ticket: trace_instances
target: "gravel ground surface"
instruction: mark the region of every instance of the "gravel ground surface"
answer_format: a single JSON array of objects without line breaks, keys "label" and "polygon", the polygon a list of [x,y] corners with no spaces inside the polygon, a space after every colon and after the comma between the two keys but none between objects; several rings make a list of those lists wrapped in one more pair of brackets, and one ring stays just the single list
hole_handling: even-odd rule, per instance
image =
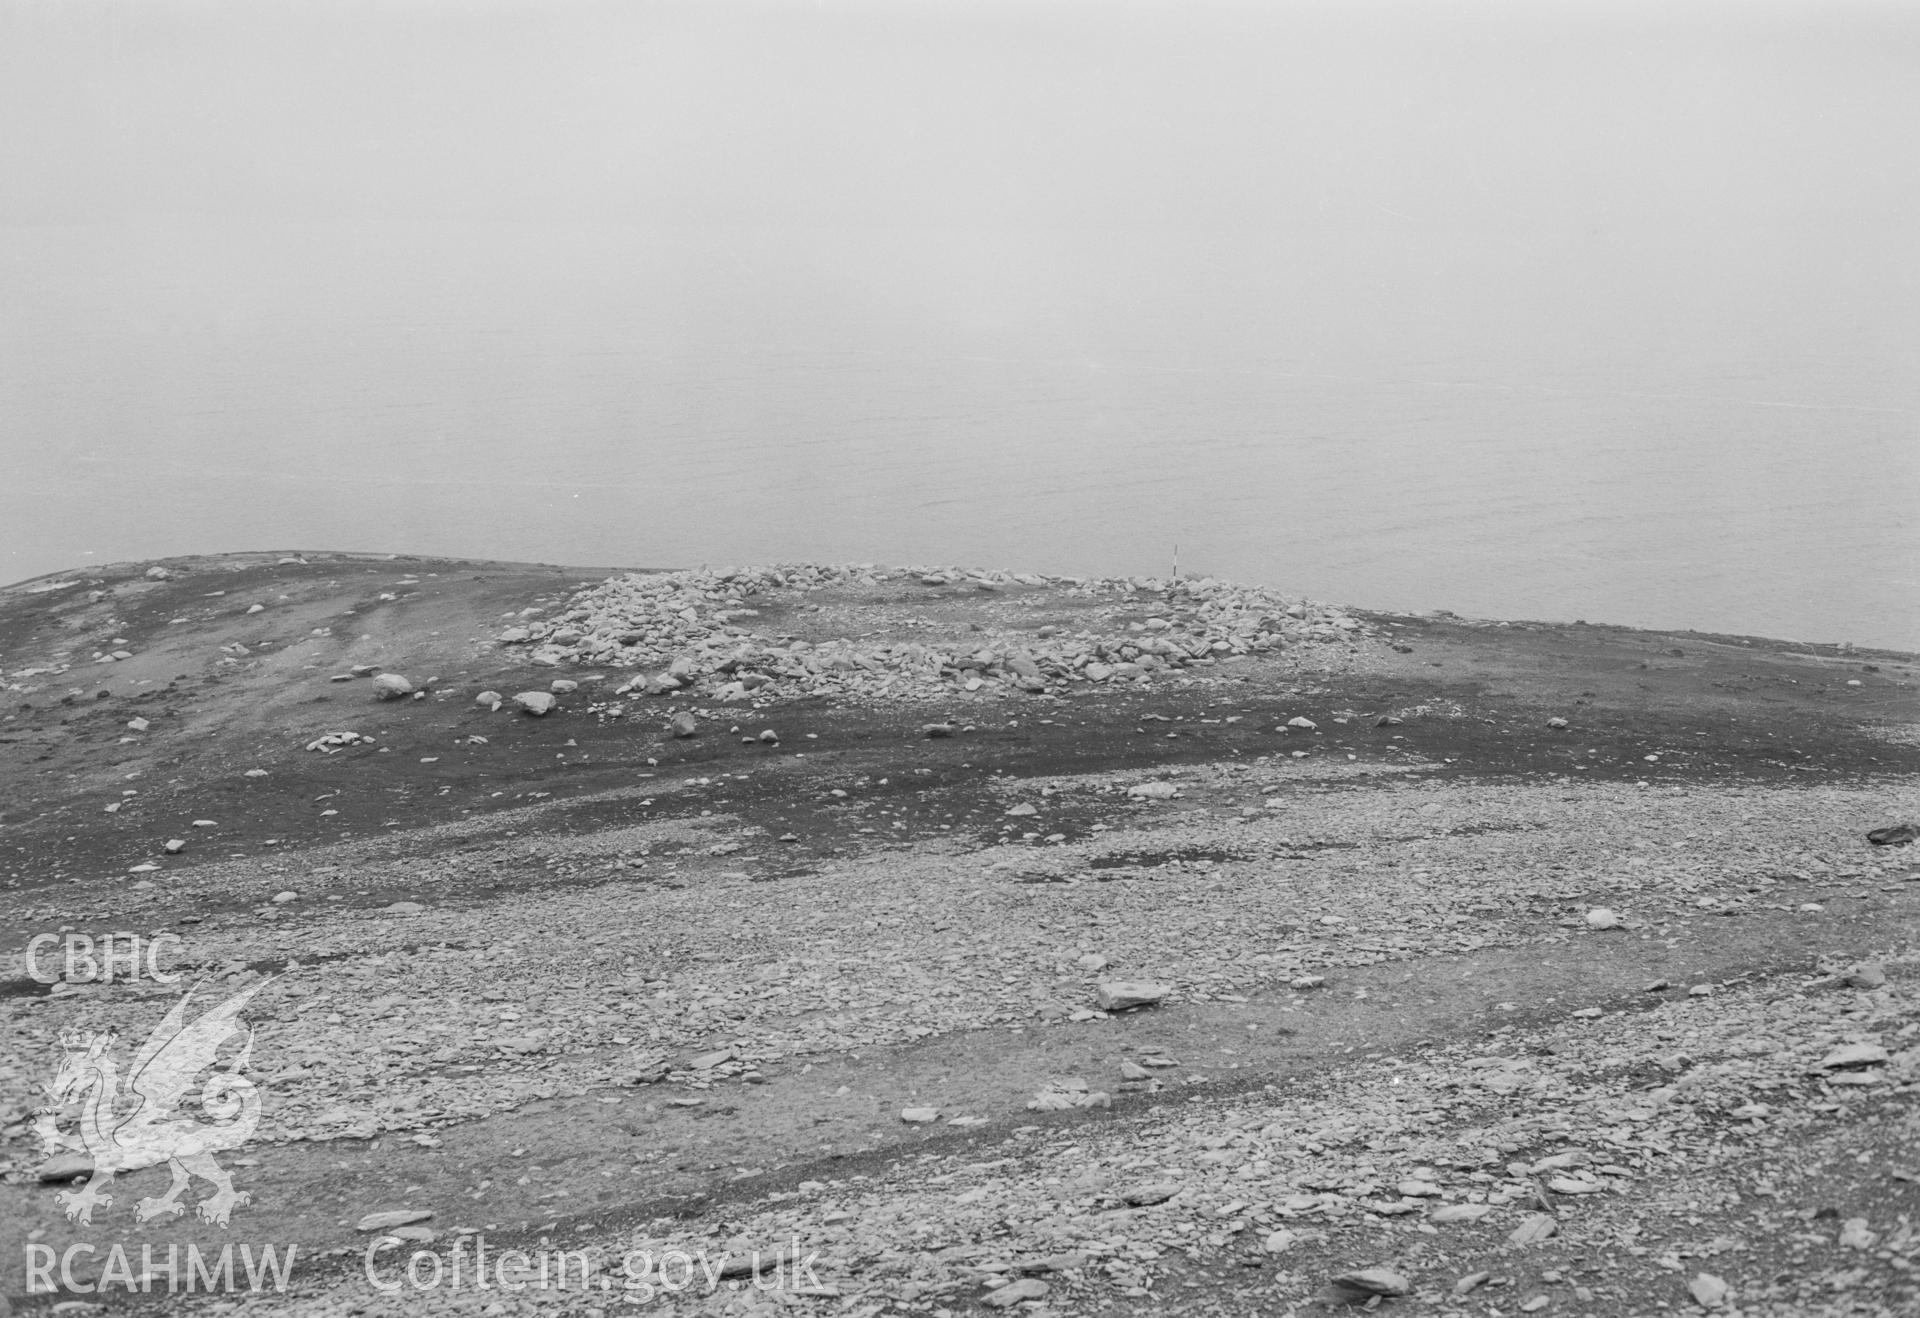
[{"label": "gravel ground surface", "polygon": [[[136,567],[0,600],[0,664],[19,702],[0,739],[9,785],[0,979],[0,1290],[16,1310],[106,1303],[286,1313],[1303,1313],[1353,1305],[1428,1313],[1913,1313],[1920,1025],[1914,994],[1920,883],[1912,846],[1870,846],[1866,832],[1920,816],[1911,659],[1741,640],[1361,615],[1237,588],[916,570],[776,569],[610,578],[499,566],[277,555]],[[81,1096],[50,1105],[45,1087],[81,1038],[113,1030],[130,1052],[195,985],[196,1011],[244,990],[258,1126],[220,1161],[250,1195],[224,1228],[187,1215],[136,1223],[131,1203],[166,1187],[162,1167],[123,1173],[89,1223],[62,1213],[47,1138],[80,1155]],[[128,1291],[156,1252],[271,1244],[299,1256],[282,1289],[209,1296]],[[151,966],[180,980],[33,976],[26,945],[118,931],[170,935]],[[65,685],[89,638],[128,643],[106,697]],[[537,719],[473,697],[554,686],[556,709]],[[368,677],[401,672],[422,698],[376,701]],[[30,1266],[66,1257],[65,1292],[39,1294]],[[265,599],[295,642],[259,645]],[[1136,642],[1180,640],[1178,661]]]}]

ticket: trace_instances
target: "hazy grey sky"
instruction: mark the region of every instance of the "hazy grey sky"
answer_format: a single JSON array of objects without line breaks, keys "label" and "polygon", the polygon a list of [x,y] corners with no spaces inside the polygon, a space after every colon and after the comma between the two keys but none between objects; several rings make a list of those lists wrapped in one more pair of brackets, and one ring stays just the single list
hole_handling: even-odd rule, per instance
[{"label": "hazy grey sky", "polygon": [[793,557],[958,561],[1070,571],[1150,571],[1177,539],[1207,568],[1349,601],[1894,637],[1879,601],[1920,584],[1920,168],[1920,3],[1652,3],[925,2],[0,0],[0,453],[10,464],[0,578],[138,556],[271,547],[350,548],[650,565]]},{"label": "hazy grey sky", "polygon": [[0,213],[12,222],[59,223],[169,212],[301,217],[437,217],[759,225],[1324,226],[1404,217],[1423,226],[1799,223],[1811,214],[1909,213],[1920,141],[1911,101],[1887,99],[1920,71],[1914,5],[1844,3],[1332,3],[916,3],[669,3],[470,0],[288,3],[277,0],[6,3],[0,35]]}]

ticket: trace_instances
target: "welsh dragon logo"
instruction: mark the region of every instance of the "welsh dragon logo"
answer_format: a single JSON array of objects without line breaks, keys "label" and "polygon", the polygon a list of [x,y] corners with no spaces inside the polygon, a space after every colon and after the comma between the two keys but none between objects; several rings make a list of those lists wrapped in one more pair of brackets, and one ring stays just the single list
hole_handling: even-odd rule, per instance
[{"label": "welsh dragon logo", "polygon": [[[39,1110],[34,1128],[48,1154],[83,1153],[92,1157],[92,1172],[85,1184],[55,1196],[69,1220],[91,1225],[93,1209],[109,1207],[114,1199],[107,1192],[116,1174],[168,1162],[173,1180],[164,1195],[141,1198],[134,1207],[137,1221],[184,1213],[180,1198],[196,1175],[214,1186],[215,1193],[195,1205],[199,1218],[226,1228],[233,1208],[250,1200],[249,1194],[234,1191],[230,1174],[215,1161],[215,1154],[241,1145],[253,1134],[261,1111],[256,1086],[244,1076],[254,1039],[248,1028],[244,1047],[224,1069],[213,1069],[220,1047],[245,1028],[237,1014],[267,981],[263,979],[186,1024],[185,1015],[193,990],[183,995],[133,1056],[124,1084],[113,1050],[118,1037],[111,1033],[69,1033],[60,1039],[65,1053],[56,1078],[46,1087],[52,1104]],[[206,1122],[178,1112],[197,1078],[202,1077],[199,1106]],[[59,1122],[78,1104],[77,1127],[62,1132]]]}]

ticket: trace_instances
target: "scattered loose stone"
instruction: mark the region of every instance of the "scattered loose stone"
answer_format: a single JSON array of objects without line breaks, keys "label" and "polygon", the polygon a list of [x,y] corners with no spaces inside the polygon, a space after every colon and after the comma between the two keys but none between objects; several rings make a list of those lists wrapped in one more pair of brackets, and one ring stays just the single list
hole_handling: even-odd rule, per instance
[{"label": "scattered loose stone", "polygon": [[1476,1222],[1492,1211],[1491,1206],[1483,1203],[1451,1204],[1437,1209],[1430,1215],[1429,1220],[1439,1225]]},{"label": "scattered loose stone", "polygon": [[928,1124],[938,1121],[940,1116],[940,1109],[933,1107],[910,1107],[902,1110],[901,1115],[902,1122],[909,1124]]},{"label": "scattered loose stone", "polygon": [[1525,1245],[1539,1242],[1550,1238],[1558,1234],[1559,1226],[1557,1219],[1551,1215],[1542,1213],[1528,1216],[1509,1235],[1509,1241],[1516,1245]]},{"label": "scattered loose stone", "polygon": [[1120,1196],[1127,1204],[1137,1207],[1156,1205],[1171,1199],[1179,1193],[1182,1187],[1176,1182],[1158,1182],[1134,1186],[1120,1192]]},{"label": "scattered loose stone", "polygon": [[555,697],[548,691],[525,691],[514,695],[514,703],[523,713],[538,717],[544,716],[556,707]]},{"label": "scattered loose stone", "polygon": [[410,696],[414,691],[414,686],[405,676],[392,673],[383,673],[373,678],[372,689],[376,699],[383,700],[395,700]]},{"label": "scattered loose stone", "polygon": [[1547,1187],[1555,1193],[1566,1195],[1583,1195],[1601,1193],[1607,1188],[1601,1183],[1591,1180],[1580,1180],[1569,1177],[1555,1177],[1548,1180]]},{"label": "scattered loose stone", "polygon": [[1688,1290],[1693,1299],[1703,1308],[1712,1309],[1720,1307],[1726,1303],[1731,1293],[1731,1289],[1726,1281],[1716,1276],[1702,1272],[1695,1275],[1688,1284]]},{"label": "scattered loose stone", "polygon": [[351,731],[344,731],[325,735],[308,743],[306,747],[308,751],[329,754],[336,753],[339,749],[361,743],[373,744],[373,738]]},{"label": "scattered loose stone", "polygon": [[1860,989],[1873,989],[1885,987],[1889,981],[1884,967],[1876,963],[1863,963],[1852,968],[1847,974],[1844,981],[1848,987]]},{"label": "scattered loose stone", "polygon": [[36,1179],[42,1183],[66,1181],[78,1176],[91,1175],[94,1168],[93,1158],[89,1153],[74,1152],[55,1155],[40,1164],[35,1171]]},{"label": "scattered loose stone", "polygon": [[691,713],[682,712],[675,715],[670,722],[669,729],[673,737],[682,739],[694,737],[699,732],[699,723]]},{"label": "scattered loose stone", "polygon": [[1000,1286],[983,1297],[980,1303],[995,1308],[1008,1308],[1025,1301],[1043,1299],[1051,1292],[1049,1284],[1036,1278],[1024,1278]]},{"label": "scattered loose stone", "polygon": [[1102,1011],[1122,1011],[1155,1004],[1167,997],[1172,989],[1168,986],[1154,983],[1130,981],[1106,981],[1097,986],[1096,1001]]},{"label": "scattered loose stone", "polygon": [[954,724],[946,722],[931,722],[923,725],[921,731],[926,738],[947,738],[953,736],[957,729]]},{"label": "scattered loose stone", "polygon": [[1161,800],[1171,799],[1178,795],[1178,789],[1173,784],[1161,781],[1156,781],[1130,786],[1126,793],[1129,797],[1138,799]]},{"label": "scattered loose stone", "polygon": [[1400,1273],[1386,1268],[1371,1268],[1342,1274],[1331,1278],[1331,1284],[1341,1290],[1360,1296],[1402,1296],[1410,1294],[1413,1288],[1411,1281]]},{"label": "scattered loose stone", "polygon": [[1295,977],[1289,981],[1290,987],[1297,990],[1306,991],[1324,987],[1326,980],[1324,976],[1308,974]]},{"label": "scattered loose stone", "polygon": [[478,693],[474,699],[474,704],[496,710],[504,703],[504,698],[501,693],[491,690],[485,690]]},{"label": "scattered loose stone", "polygon": [[1023,1261],[1015,1265],[1017,1270],[1025,1274],[1068,1272],[1086,1266],[1088,1260],[1086,1255],[1078,1252],[1072,1252]]},{"label": "scattered loose stone", "polygon": [[369,1213],[356,1222],[356,1229],[363,1232],[385,1231],[426,1221],[435,1216],[432,1210],[401,1209]]},{"label": "scattered loose stone", "polygon": [[1920,824],[1902,823],[1896,825],[1870,831],[1867,835],[1867,840],[1874,846],[1904,846],[1920,839]]},{"label": "scattered loose stone", "polygon": [[1588,911],[1585,918],[1587,925],[1594,930],[1601,931],[1624,928],[1624,922],[1620,915],[1610,908],[1597,907]]},{"label": "scattered loose stone", "polygon": [[1591,1157],[1586,1151],[1577,1149],[1541,1158],[1525,1168],[1528,1175],[1538,1175],[1548,1171],[1582,1167],[1591,1163]]},{"label": "scattered loose stone", "polygon": [[1831,1070],[1870,1066],[1884,1063],[1889,1060],[1889,1053],[1884,1047],[1869,1043],[1856,1043],[1836,1048],[1815,1064],[1818,1069]]},{"label": "scattered loose stone", "polygon": [[1028,1109],[1038,1111],[1058,1111],[1082,1108],[1110,1108],[1111,1096],[1103,1091],[1089,1091],[1084,1080],[1053,1081],[1048,1087],[1039,1091],[1026,1105]]}]

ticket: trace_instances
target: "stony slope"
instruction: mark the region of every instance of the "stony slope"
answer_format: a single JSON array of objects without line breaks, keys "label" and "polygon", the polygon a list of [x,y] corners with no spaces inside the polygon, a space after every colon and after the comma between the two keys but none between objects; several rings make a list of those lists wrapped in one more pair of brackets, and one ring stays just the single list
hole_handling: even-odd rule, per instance
[{"label": "stony slope", "polygon": [[[1635,1313],[1688,1304],[1697,1273],[1723,1280],[1744,1312],[1906,1305],[1913,1158],[1912,849],[1870,847],[1865,832],[1919,814],[1911,659],[1734,638],[1363,614],[1217,583],[1082,582],[997,572],[789,568],[655,575],[345,555],[274,554],[136,565],[0,591],[2,941],[17,954],[38,933],[170,932],[182,984],[38,984],[18,955],[3,990],[1,1290],[27,1306],[26,1249],[92,1243],[74,1278],[116,1281],[110,1246],[295,1242],[294,1292],[256,1300],[276,1312],[604,1307],[623,1252],[804,1242],[826,1290],[657,1294],[654,1311],[960,1312],[996,1299],[1049,1311],[1282,1312],[1340,1300],[1329,1277],[1375,1266],[1402,1276],[1419,1311]],[[110,1027],[138,1042],[195,977],[208,1002],[249,984],[262,1124],[231,1170],[253,1196],[224,1231],[192,1218],[134,1224],[130,1200],[166,1184],[159,1168],[131,1175],[91,1227],[60,1215],[30,1120],[67,1030]],[[589,1292],[377,1291],[364,1275],[362,1214],[405,1207],[433,1213],[375,1267],[389,1281],[413,1248],[579,1246],[600,1269]],[[1119,977],[1165,987],[1159,1006],[1100,1012],[1098,986]],[[378,672],[403,674],[418,697],[376,699]],[[1508,1235],[1548,1212],[1557,1234],[1524,1246]],[[553,694],[546,716],[516,713],[514,694]],[[1849,1043],[1886,1057],[1822,1065]]]}]

